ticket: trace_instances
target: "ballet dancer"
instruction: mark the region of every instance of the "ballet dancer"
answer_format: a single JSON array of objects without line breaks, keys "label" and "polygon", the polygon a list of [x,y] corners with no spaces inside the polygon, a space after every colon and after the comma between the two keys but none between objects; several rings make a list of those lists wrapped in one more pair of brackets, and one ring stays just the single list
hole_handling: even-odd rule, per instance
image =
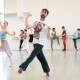
[{"label": "ballet dancer", "polygon": [[55,28],[52,28],[51,37],[50,36],[51,42],[51,48],[53,51],[53,40],[57,39],[57,43],[60,45],[59,37],[56,35],[56,31]]},{"label": "ballet dancer", "polygon": [[51,30],[50,25],[49,27],[45,20],[46,17],[48,16],[49,12],[46,8],[44,9],[42,9],[40,15],[40,20],[35,22],[33,26],[31,26],[33,27],[29,26],[28,19],[31,15],[32,17],[32,14],[28,13],[26,17],[25,23],[26,25],[26,29],[28,29],[33,28],[34,30],[34,39],[33,40],[34,48],[31,54],[30,55],[19,67],[18,73],[20,73],[20,74],[27,69],[28,66],[36,56],[37,58],[40,62],[42,66],[43,70],[46,74],[46,76],[50,77],[49,76],[50,68],[49,67],[46,59],[43,53],[43,50],[42,49],[44,45],[46,37],[46,35],[48,39],[49,37],[49,31]]},{"label": "ballet dancer", "polygon": [[77,51],[78,51],[76,42],[78,38],[79,34],[78,33],[79,29],[78,29],[74,32],[73,37],[74,46],[76,50]]},{"label": "ballet dancer", "polygon": [[33,49],[33,33],[34,33],[32,28],[31,27],[29,34],[29,49],[31,53]]},{"label": "ballet dancer", "polygon": [[64,49],[61,51],[66,51],[66,31],[64,26],[62,26],[62,30],[63,30],[62,34],[62,38]]},{"label": "ballet dancer", "polygon": [[21,51],[24,38],[24,31],[22,29],[21,32],[19,36],[20,40],[19,51]]},{"label": "ballet dancer", "polygon": [[7,34],[11,36],[14,36],[15,34],[15,32],[11,33],[7,30],[8,24],[7,20],[6,22],[5,20],[3,24],[2,25],[1,21],[0,19],[0,25],[1,29],[0,34],[1,43],[1,47],[0,47],[2,51],[3,49],[8,56],[10,60],[10,68],[12,65],[12,58],[11,60],[12,53],[10,49],[9,45],[6,39],[7,38]]},{"label": "ballet dancer", "polygon": [[28,37],[29,37],[26,29],[24,29],[24,31],[23,38],[24,36],[23,42],[23,46],[26,52],[28,53],[27,47],[28,43]]}]

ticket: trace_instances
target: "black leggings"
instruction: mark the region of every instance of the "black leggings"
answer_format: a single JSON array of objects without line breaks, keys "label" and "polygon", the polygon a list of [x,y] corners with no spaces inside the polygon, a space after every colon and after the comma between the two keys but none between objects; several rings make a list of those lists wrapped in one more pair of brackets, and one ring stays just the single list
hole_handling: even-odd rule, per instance
[{"label": "black leggings", "polygon": [[33,42],[33,34],[28,35],[30,36],[29,42]]},{"label": "black leggings", "polygon": [[20,44],[19,48],[21,49],[23,41],[24,40],[20,40]]}]

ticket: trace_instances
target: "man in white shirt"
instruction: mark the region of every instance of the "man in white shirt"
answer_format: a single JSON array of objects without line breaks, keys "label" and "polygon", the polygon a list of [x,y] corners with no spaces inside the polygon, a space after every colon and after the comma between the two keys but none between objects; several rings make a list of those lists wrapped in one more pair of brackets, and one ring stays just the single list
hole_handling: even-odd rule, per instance
[{"label": "man in white shirt", "polygon": [[40,15],[40,20],[35,22],[31,28],[30,25],[28,23],[28,21],[27,21],[30,16],[33,16],[29,13],[27,14],[26,21],[25,20],[26,25],[26,29],[34,28],[34,39],[33,40],[34,48],[31,54],[27,59],[26,61],[22,63],[19,67],[18,73],[20,73],[20,74],[24,71],[25,71],[28,66],[33,59],[37,56],[37,58],[40,62],[42,66],[43,70],[46,74],[46,76],[50,77],[49,76],[50,68],[49,67],[46,59],[43,53],[42,49],[44,45],[45,41],[45,39],[46,35],[49,39],[49,35],[50,27],[47,23],[46,25],[45,19],[49,13],[50,12],[46,9],[42,9]]}]

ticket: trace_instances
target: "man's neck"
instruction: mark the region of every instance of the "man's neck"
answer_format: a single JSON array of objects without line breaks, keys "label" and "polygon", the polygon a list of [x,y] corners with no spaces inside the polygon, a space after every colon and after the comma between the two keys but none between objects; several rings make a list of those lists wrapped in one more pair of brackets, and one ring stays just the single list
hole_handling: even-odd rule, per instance
[{"label": "man's neck", "polygon": [[44,21],[46,20],[41,18],[40,21]]}]

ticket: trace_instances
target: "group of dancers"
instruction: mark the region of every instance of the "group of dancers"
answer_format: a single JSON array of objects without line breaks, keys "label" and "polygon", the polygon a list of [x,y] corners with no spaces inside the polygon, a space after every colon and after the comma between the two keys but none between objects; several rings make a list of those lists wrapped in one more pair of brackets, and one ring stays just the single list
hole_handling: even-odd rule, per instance
[{"label": "group of dancers", "polygon": [[[23,47],[27,52],[27,54],[29,50],[31,51],[32,50],[31,46],[33,45],[33,30],[31,28],[28,33],[27,29],[23,29],[25,30],[21,30],[19,37],[20,42],[19,49],[20,52]],[[28,43],[29,43],[29,44],[28,45]],[[28,49],[28,48],[29,48],[30,49]]]},{"label": "group of dancers", "polygon": [[[50,27],[45,21],[45,18],[48,16],[49,12],[46,8],[44,9],[42,9],[40,15],[40,20],[39,21],[35,21],[34,25],[30,26],[28,23],[28,19],[31,15],[32,17],[32,14],[28,13],[26,17],[25,23],[26,25],[26,29],[34,29],[34,33],[33,38],[34,36],[33,43],[34,48],[30,55],[26,60],[26,61],[22,63],[19,67],[18,73],[20,73],[20,74],[24,71],[25,71],[28,66],[36,56],[37,58],[40,62],[42,66],[43,70],[46,74],[48,77],[49,75],[50,69],[46,59],[43,53],[42,47],[43,48],[45,43],[45,39],[46,35],[48,39],[49,37],[49,32],[51,28]],[[11,66],[12,64],[12,59],[11,58],[12,54],[8,43],[6,39],[8,37],[5,35],[9,34],[7,35],[14,36],[15,34],[15,33],[14,31],[11,35],[10,31],[9,33],[7,29],[8,25],[8,22],[6,21],[2,24],[0,20],[0,25],[1,29],[0,34],[1,41],[1,45],[0,49],[2,50],[3,49],[7,54],[10,60]],[[22,42],[22,38],[20,42],[19,50],[21,50],[21,45],[23,41]],[[20,32],[25,33],[23,31]]]},{"label": "group of dancers", "polygon": [[[25,30],[21,30],[20,37],[20,42],[19,51],[21,51],[22,46],[22,42],[25,46],[26,40],[26,38],[29,37],[29,42],[32,43],[33,41],[33,46],[34,46],[33,50],[30,55],[23,63],[19,65],[18,73],[20,73],[20,75],[23,71],[27,71],[26,70],[29,65],[33,60],[36,56],[37,58],[41,64],[43,71],[47,74],[45,75],[49,77],[49,75],[50,69],[47,61],[44,55],[43,48],[45,44],[46,39],[47,38],[45,37],[50,38],[49,35],[50,37],[50,32],[51,28],[46,21],[47,20],[45,20],[49,13],[48,9],[44,8],[43,10],[42,8],[40,15],[40,19],[39,21],[35,21],[33,25],[31,27],[29,23],[28,24],[28,19],[33,15],[30,13],[28,13],[25,20],[26,28]],[[1,45],[0,49],[2,50],[3,49],[7,54],[10,60],[12,66],[12,60],[11,58],[12,54],[8,43],[6,39],[8,37],[5,35],[9,34],[7,35],[14,36],[15,34],[15,32],[12,33],[8,32],[7,28],[8,26],[8,22],[6,21],[2,24],[0,20],[1,33],[0,31]],[[63,30],[62,34],[62,38],[64,47],[63,51],[67,50],[66,49],[66,31],[64,26],[62,26],[62,30]],[[52,49],[53,39],[52,37],[54,36],[54,39],[57,39],[59,45],[60,45],[59,38],[56,34],[55,29],[55,28],[52,29],[53,31],[51,39],[51,47]],[[28,29],[32,30],[33,28],[34,30],[34,34],[26,35]]]},{"label": "group of dancers", "polygon": [[[77,46],[77,42],[76,42],[79,38],[80,40],[80,28],[79,28],[73,33],[73,37],[72,38],[74,43],[74,47],[76,50],[77,51],[78,51]],[[51,48],[53,51],[53,40],[57,39],[58,44],[60,45],[59,37],[56,33],[56,32],[55,28],[52,28],[52,32],[50,34],[52,35],[50,36],[51,42]],[[65,28],[66,27],[62,26],[62,31],[63,29],[62,33],[62,37],[63,47],[62,51],[66,51],[66,37],[67,37]]]}]

